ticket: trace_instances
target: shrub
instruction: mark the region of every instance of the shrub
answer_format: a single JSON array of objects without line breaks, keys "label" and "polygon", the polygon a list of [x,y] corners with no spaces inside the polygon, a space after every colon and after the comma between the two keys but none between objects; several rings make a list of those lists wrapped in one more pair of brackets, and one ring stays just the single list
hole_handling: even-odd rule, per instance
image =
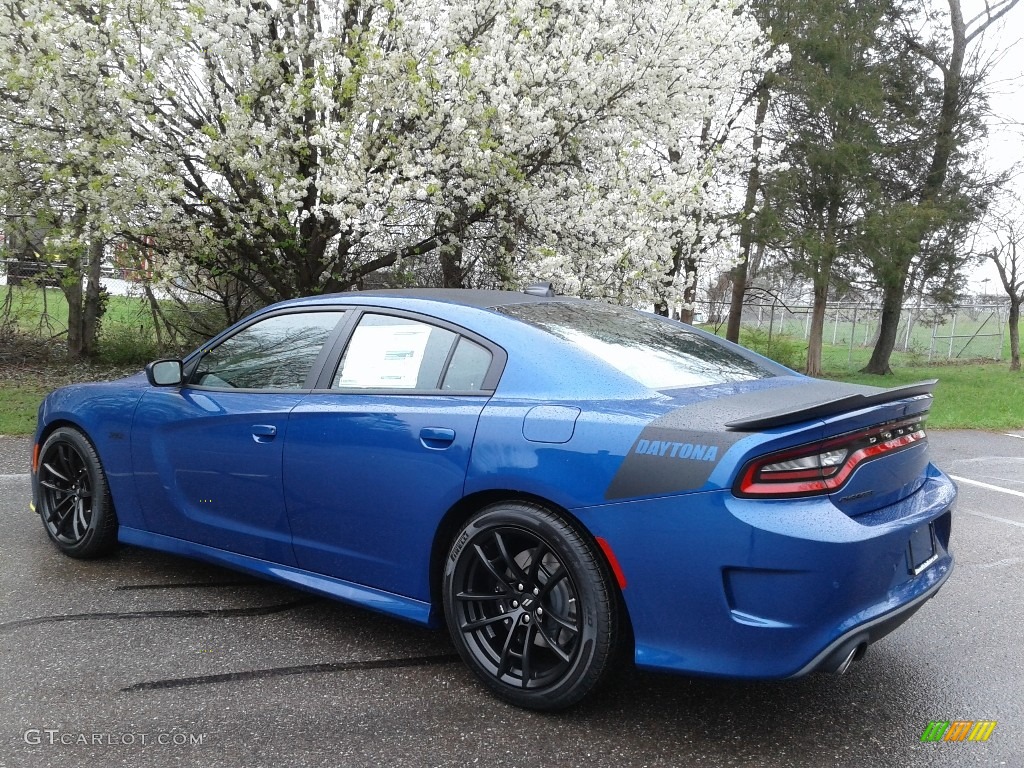
[{"label": "shrub", "polygon": [[159,350],[152,331],[145,323],[137,325],[120,324],[103,327],[98,345],[98,356],[101,361],[113,365],[123,366],[134,365],[142,366],[159,356]]},{"label": "shrub", "polygon": [[806,365],[807,343],[801,339],[776,335],[769,337],[767,330],[754,328],[742,328],[741,332],[740,341],[742,345],[789,368],[796,370],[804,369]]}]

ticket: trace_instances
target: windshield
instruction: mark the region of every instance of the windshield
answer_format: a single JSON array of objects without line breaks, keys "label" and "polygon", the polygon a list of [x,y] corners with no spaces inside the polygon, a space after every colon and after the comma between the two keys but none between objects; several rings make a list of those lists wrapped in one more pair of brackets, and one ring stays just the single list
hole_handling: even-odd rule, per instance
[{"label": "windshield", "polygon": [[690,387],[773,377],[777,372],[718,343],[693,332],[683,325],[630,309],[597,303],[544,302],[501,306],[495,310],[547,331],[593,354],[651,389]]}]

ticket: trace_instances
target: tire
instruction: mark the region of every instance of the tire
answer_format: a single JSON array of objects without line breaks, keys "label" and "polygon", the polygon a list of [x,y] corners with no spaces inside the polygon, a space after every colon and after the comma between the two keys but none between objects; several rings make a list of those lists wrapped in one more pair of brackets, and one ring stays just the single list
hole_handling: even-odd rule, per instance
[{"label": "tire", "polygon": [[492,505],[474,515],[456,535],[445,560],[443,595],[446,622],[462,659],[494,694],[509,702],[528,709],[552,711],[569,707],[582,699],[605,678],[617,651],[619,632],[619,603],[607,566],[593,543],[557,514],[537,505],[517,502]]},{"label": "tire", "polygon": [[105,474],[95,449],[85,436],[76,429],[64,427],[57,429],[48,437],[40,451],[38,469],[35,480],[40,515],[51,541],[64,553],[72,557],[83,559],[95,558],[109,553],[116,547],[118,524]]}]

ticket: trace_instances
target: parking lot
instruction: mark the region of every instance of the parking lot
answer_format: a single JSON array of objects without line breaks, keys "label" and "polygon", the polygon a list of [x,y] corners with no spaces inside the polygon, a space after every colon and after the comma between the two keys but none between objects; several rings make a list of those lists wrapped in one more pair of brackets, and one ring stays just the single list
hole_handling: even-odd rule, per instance
[{"label": "parking lot", "polygon": [[[107,560],[79,562],[60,555],[49,543],[38,518],[29,513],[28,439],[0,437],[0,768],[102,765],[106,766],[671,766],[1019,766],[1024,750],[1024,652],[1020,645],[1024,600],[1024,437],[976,432],[934,432],[930,437],[934,462],[959,479],[961,494],[953,526],[954,574],[939,595],[841,677],[818,675],[795,681],[746,683],[653,675],[626,670],[582,706],[561,715],[543,715],[517,710],[487,695],[457,659],[445,635],[203,564],[127,547]],[[921,743],[921,733],[934,720],[997,720],[989,741]]]}]

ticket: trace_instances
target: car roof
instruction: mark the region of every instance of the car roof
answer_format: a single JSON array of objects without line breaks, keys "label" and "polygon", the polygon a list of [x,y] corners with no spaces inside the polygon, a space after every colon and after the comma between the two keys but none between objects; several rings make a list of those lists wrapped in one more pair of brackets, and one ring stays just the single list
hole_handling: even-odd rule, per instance
[{"label": "car roof", "polygon": [[293,300],[289,304],[319,300],[353,300],[379,298],[402,299],[418,299],[478,308],[487,309],[518,304],[559,302],[568,303],[586,303],[582,300],[574,297],[560,296],[543,296],[512,291],[447,288],[402,288],[398,289],[381,289],[362,291],[353,291],[316,296]]}]

